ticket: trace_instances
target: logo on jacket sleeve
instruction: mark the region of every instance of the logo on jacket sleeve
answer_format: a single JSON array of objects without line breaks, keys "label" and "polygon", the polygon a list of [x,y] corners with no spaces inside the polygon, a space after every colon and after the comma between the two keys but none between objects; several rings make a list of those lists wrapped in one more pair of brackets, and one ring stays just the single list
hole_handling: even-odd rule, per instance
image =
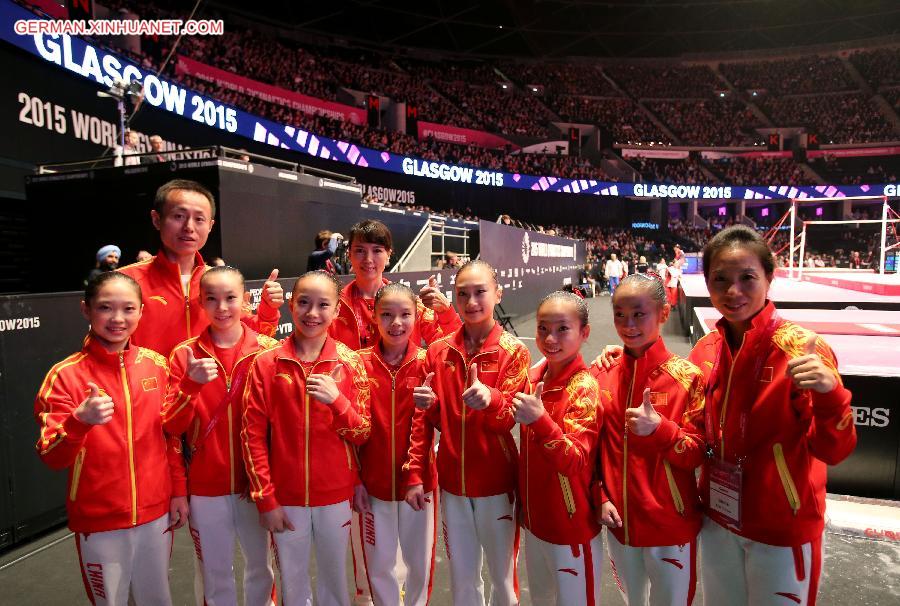
[{"label": "logo on jacket sleeve", "polygon": [[149,296],[149,300],[154,300],[159,302],[163,304],[163,305],[167,305],[168,304],[166,299],[162,296],[159,295]]}]

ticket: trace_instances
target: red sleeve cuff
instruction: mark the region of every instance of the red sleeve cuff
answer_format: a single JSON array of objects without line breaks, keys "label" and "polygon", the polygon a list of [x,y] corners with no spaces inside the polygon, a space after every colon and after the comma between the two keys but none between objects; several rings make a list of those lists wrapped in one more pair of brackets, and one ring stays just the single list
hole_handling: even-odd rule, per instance
[{"label": "red sleeve cuff", "polygon": [[545,442],[561,433],[560,429],[550,416],[545,410],[542,416],[528,426],[536,441]]},{"label": "red sleeve cuff", "polygon": [[66,433],[67,439],[81,441],[94,426],[83,422],[78,419],[73,411],[63,422],[63,427]]},{"label": "red sleeve cuff", "polygon": [[842,384],[838,384],[830,392],[823,394],[812,390],[812,400],[814,412],[836,412],[842,408],[851,400],[852,394]]},{"label": "red sleeve cuff", "polygon": [[179,390],[184,393],[190,396],[196,395],[202,389],[205,384],[197,382],[190,378],[188,374],[185,374],[179,384]]},{"label": "red sleeve cuff", "polygon": [[491,394],[490,401],[488,407],[484,410],[487,412],[495,411],[499,408],[502,401],[502,393],[498,389],[493,387],[488,387]]},{"label": "red sleeve cuff", "polygon": [[257,509],[259,513],[266,513],[280,506],[273,493],[260,499],[255,502]]},{"label": "red sleeve cuff", "polygon": [[679,430],[679,426],[673,421],[665,417],[661,417],[661,423],[652,434],[645,436],[638,436],[633,433],[629,435],[629,439],[633,439],[636,446],[640,449],[646,451],[648,450],[657,451],[666,449],[674,440]]},{"label": "red sleeve cuff", "polygon": [[279,309],[271,306],[264,300],[261,300],[257,310],[257,318],[261,321],[269,323],[277,322],[280,318],[280,314]]},{"label": "red sleeve cuff", "polygon": [[187,488],[187,481],[183,478],[172,478],[172,497],[184,497],[188,495]]}]

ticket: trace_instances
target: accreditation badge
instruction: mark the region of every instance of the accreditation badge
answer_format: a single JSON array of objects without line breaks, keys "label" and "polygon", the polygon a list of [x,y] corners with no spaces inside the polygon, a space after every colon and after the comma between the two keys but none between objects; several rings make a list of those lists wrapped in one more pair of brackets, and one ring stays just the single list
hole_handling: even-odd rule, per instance
[{"label": "accreditation badge", "polygon": [[741,505],[742,483],[742,470],[740,466],[722,460],[713,460],[710,465],[709,482],[709,506],[721,516],[726,524],[738,530],[741,528]]}]

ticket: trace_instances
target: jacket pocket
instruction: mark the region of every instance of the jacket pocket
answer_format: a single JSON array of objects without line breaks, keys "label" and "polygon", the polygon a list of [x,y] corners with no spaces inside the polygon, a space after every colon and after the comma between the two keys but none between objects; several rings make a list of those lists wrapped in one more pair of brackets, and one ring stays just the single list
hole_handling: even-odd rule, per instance
[{"label": "jacket pocket", "polygon": [[497,437],[504,455],[507,461],[511,463],[512,462],[512,458],[508,447],[504,440],[504,435],[498,435]]},{"label": "jacket pocket", "polygon": [[684,503],[669,463],[668,461],[663,461],[664,469],[669,487],[676,511],[682,516],[684,513]]},{"label": "jacket pocket", "polygon": [[795,516],[800,508],[800,500],[797,489],[785,459],[781,443],[774,443],[773,450],[776,467],[788,502]]},{"label": "jacket pocket", "polygon": [[74,502],[76,499],[83,463],[86,453],[86,447],[82,447],[76,456],[73,468],[72,477],[69,496],[70,500]]},{"label": "jacket pocket", "polygon": [[567,476],[558,473],[558,477],[562,494],[565,507],[570,519],[574,516],[576,509],[575,501],[572,490],[570,481]]},{"label": "jacket pocket", "polygon": [[349,444],[344,440],[344,446],[346,451],[348,468],[351,472],[353,469],[353,460]]}]

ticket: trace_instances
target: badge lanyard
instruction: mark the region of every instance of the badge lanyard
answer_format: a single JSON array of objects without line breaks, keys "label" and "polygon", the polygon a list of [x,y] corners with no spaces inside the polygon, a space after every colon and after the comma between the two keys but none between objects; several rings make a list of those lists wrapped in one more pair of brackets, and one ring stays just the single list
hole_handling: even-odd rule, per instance
[{"label": "badge lanyard", "polygon": [[[706,404],[705,409],[705,430],[707,441],[707,457],[714,458],[720,440],[722,429],[717,436],[715,422],[710,404],[713,400],[712,395],[719,382],[719,372],[721,368],[724,349],[727,345],[726,339],[723,338],[716,357],[716,361],[711,372],[705,395]],[[752,377],[759,380],[763,366],[768,355],[768,348],[775,331],[784,321],[775,313],[771,318],[754,349],[755,362]],[[734,450],[739,467],[743,459],[743,453],[747,432],[749,412],[753,405],[752,390],[747,390],[740,409],[740,430],[738,440]],[[724,453],[718,454],[724,459]]]}]

